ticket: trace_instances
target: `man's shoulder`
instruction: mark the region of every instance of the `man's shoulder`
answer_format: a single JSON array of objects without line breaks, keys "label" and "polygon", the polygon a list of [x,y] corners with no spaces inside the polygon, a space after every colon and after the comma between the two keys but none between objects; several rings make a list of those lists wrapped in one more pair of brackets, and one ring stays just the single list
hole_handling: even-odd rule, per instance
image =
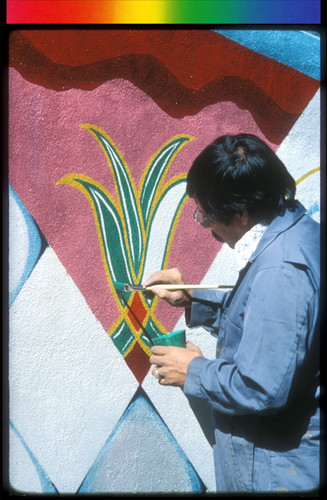
[{"label": "man's shoulder", "polygon": [[319,251],[320,247],[320,224],[314,220],[309,216],[305,214],[301,219],[287,229],[284,234],[284,241],[286,246],[290,251],[298,246],[303,247],[311,248],[313,250]]},{"label": "man's shoulder", "polygon": [[294,263],[292,264],[313,268],[314,272],[318,272],[318,268],[320,268],[320,225],[308,215],[304,215],[285,229],[279,231],[275,229],[270,242],[261,256],[261,261],[265,261],[269,265],[273,267],[280,266],[285,262]]},{"label": "man's shoulder", "polygon": [[306,268],[314,278],[315,283],[319,283],[320,273],[320,225],[309,216],[305,214],[296,224],[288,229],[283,235],[283,260],[300,267]]}]

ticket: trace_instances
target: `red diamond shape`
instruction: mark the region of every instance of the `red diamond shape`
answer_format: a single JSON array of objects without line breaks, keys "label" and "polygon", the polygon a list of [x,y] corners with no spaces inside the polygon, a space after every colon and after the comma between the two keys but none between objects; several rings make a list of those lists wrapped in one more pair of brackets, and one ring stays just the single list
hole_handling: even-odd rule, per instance
[{"label": "red diamond shape", "polygon": [[[128,312],[128,316],[137,332],[141,329],[140,323],[142,324],[144,319],[146,316],[147,312],[140,298],[139,293],[135,293],[135,294],[130,305],[131,309],[132,309],[133,313],[130,311]],[[138,321],[136,319],[137,317]]]}]

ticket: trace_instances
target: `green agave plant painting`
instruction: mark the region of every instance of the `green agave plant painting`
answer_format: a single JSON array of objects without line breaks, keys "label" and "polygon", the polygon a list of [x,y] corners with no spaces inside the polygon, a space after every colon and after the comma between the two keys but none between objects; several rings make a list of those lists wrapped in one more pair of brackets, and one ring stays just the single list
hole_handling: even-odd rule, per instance
[{"label": "green agave plant painting", "polygon": [[69,174],[60,179],[57,184],[68,184],[80,190],[88,200],[93,211],[104,267],[111,292],[115,299],[120,313],[108,333],[121,354],[126,357],[137,343],[147,355],[150,355],[150,344],[139,323],[140,321],[150,336],[157,336],[167,333],[165,327],[159,322],[154,313],[158,299],[147,300],[141,293],[127,294],[128,305],[116,290],[114,284],[116,282],[141,284],[146,275],[146,270],[153,248],[152,235],[159,218],[160,207],[164,204],[170,206],[170,212],[165,218],[165,224],[160,226],[161,243],[156,246],[156,257],[159,268],[167,267],[169,253],[179,217],[187,198],[185,189],[186,183],[186,174],[177,175],[166,182],[167,173],[174,159],[179,152],[193,137],[186,135],[174,136],[155,153],[143,172],[138,190],[136,187],[130,171],[121,153],[113,141],[105,132],[95,125],[86,124],[81,126],[94,136],[104,152],[113,176],[117,201],[106,188],[92,178],[79,174]]}]

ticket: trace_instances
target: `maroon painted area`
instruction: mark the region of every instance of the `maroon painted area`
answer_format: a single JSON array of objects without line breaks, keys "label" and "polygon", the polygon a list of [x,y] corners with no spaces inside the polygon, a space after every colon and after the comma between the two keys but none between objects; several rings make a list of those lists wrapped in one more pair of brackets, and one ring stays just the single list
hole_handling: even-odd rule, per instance
[{"label": "maroon painted area", "polygon": [[133,348],[124,359],[126,363],[131,370],[134,375],[141,386],[144,379],[150,368],[150,364],[148,355],[146,354],[137,342],[133,345]]},{"label": "maroon painted area", "polygon": [[14,31],[11,36],[9,62],[27,81],[58,91],[63,91],[73,88],[92,90],[109,80],[119,78],[128,80],[144,91],[170,116],[177,118],[195,114],[208,105],[225,101],[232,101],[241,109],[248,109],[267,138],[276,144],[280,144],[318,88],[319,82],[286,66],[252,51],[210,30],[109,30],[66,30]]}]

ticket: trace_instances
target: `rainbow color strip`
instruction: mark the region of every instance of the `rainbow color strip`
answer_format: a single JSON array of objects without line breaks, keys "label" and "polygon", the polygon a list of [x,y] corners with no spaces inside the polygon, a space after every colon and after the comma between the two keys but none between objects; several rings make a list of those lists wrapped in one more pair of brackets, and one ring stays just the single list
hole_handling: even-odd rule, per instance
[{"label": "rainbow color strip", "polygon": [[7,0],[7,24],[175,24],[179,23],[186,24],[294,24],[321,24],[320,0],[154,0]]}]

